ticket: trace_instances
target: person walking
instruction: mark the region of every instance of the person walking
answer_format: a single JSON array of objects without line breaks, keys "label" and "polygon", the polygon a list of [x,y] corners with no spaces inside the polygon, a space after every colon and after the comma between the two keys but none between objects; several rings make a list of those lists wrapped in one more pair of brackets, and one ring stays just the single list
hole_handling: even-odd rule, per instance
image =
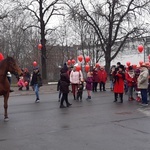
[{"label": "person walking", "polygon": [[120,65],[117,70],[117,67],[116,70],[115,70],[113,75],[114,81],[114,90],[113,88],[114,94],[114,98],[115,98],[114,102],[117,102],[118,97],[118,93],[120,98],[120,103],[123,103],[123,99],[124,87],[125,73],[124,66],[122,65]]},{"label": "person walking", "polygon": [[140,69],[140,74],[138,78],[137,79],[138,88],[140,89],[141,93],[142,101],[141,105],[144,106],[148,106],[147,95],[148,83],[149,73],[146,65],[144,64],[143,64]]},{"label": "person walking", "polygon": [[[69,103],[68,100],[69,87],[70,83],[69,77],[68,72],[67,74],[68,69],[63,68],[61,69],[60,80],[60,91],[62,94],[61,100],[60,103],[60,108],[65,108],[70,106],[73,105]],[[64,100],[66,102],[66,106],[64,106]]]},{"label": "person walking", "polygon": [[35,67],[34,69],[33,67],[33,73],[31,81],[31,86],[35,87],[34,88],[35,93],[36,97],[36,98],[35,102],[38,103],[40,102],[39,93],[39,89],[42,85],[42,80],[40,72],[38,68],[39,67]]}]

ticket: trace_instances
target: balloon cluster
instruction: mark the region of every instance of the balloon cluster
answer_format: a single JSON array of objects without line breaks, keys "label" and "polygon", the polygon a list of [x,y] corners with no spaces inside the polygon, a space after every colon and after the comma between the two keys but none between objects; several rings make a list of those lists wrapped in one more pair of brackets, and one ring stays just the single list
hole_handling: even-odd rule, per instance
[{"label": "balloon cluster", "polygon": [[68,65],[72,65],[70,64],[74,65],[76,61],[73,59],[72,60],[68,60],[67,63]]},{"label": "balloon cluster", "polygon": [[[90,63],[90,59],[91,60],[89,56],[85,56],[85,57],[84,59],[82,55],[79,55],[77,58],[78,62],[80,62],[80,63],[84,60],[86,64],[84,68],[86,72],[89,72],[90,68],[89,61]],[[68,60],[67,63],[69,66],[72,65],[73,65],[77,62],[73,59],[72,60]],[[81,70],[81,66],[78,64],[78,65],[74,67],[76,67],[76,71],[80,71]],[[99,63],[96,63],[95,66],[97,68],[100,66]]]}]

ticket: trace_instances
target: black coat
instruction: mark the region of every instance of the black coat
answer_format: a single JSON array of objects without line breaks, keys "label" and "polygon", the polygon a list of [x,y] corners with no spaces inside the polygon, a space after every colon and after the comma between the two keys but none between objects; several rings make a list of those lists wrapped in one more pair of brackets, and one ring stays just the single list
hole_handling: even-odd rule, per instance
[{"label": "black coat", "polygon": [[31,82],[31,86],[35,85],[33,84],[38,84],[39,87],[42,86],[42,81],[41,74],[38,72],[40,71],[36,72],[37,73],[33,72],[33,74]]},{"label": "black coat", "polygon": [[67,73],[62,73],[60,77],[60,92],[63,93],[69,93],[69,87],[70,83],[69,76]]}]

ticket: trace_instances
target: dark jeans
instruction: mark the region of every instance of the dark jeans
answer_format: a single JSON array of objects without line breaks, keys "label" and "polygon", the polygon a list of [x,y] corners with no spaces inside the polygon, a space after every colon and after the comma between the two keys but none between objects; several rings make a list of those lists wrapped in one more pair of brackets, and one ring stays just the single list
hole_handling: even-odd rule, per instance
[{"label": "dark jeans", "polygon": [[7,77],[8,80],[10,85],[11,85],[11,77]]},{"label": "dark jeans", "polygon": [[147,100],[147,89],[141,89],[141,93],[142,101],[143,104],[147,104],[148,103]]},{"label": "dark jeans", "polygon": [[96,91],[97,93],[97,88],[98,82],[93,82],[93,92]]},{"label": "dark jeans", "polygon": [[62,93],[62,96],[60,105],[62,106],[64,102],[65,101],[67,105],[69,104],[68,99],[68,93]]},{"label": "dark jeans", "polygon": [[104,92],[105,90],[105,83],[103,82],[98,83],[100,84],[100,92],[102,89],[102,87]]}]

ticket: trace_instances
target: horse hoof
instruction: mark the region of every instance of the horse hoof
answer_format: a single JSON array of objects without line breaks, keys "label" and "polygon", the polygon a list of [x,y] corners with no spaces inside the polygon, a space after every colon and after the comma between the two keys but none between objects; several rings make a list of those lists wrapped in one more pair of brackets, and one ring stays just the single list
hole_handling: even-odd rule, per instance
[{"label": "horse hoof", "polygon": [[8,122],[9,120],[9,118],[4,118],[4,122]]}]

